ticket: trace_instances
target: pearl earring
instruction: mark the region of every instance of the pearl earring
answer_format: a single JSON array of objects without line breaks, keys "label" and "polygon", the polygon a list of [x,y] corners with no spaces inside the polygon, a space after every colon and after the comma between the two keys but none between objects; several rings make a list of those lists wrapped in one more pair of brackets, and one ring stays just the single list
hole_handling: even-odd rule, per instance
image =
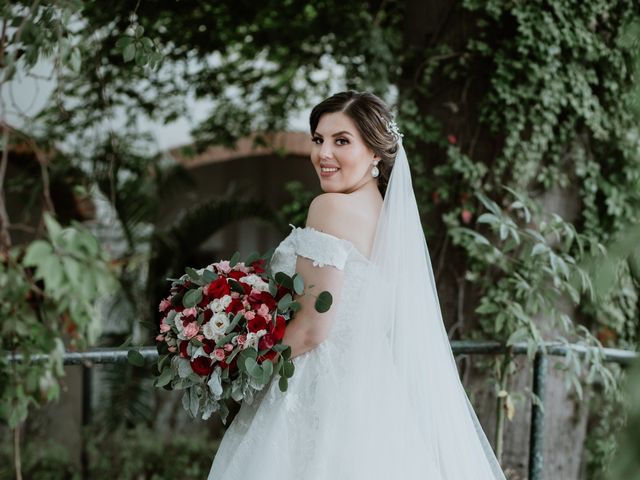
[{"label": "pearl earring", "polygon": [[377,166],[378,161],[375,161],[371,170],[371,176],[375,178],[379,176],[379,170]]}]

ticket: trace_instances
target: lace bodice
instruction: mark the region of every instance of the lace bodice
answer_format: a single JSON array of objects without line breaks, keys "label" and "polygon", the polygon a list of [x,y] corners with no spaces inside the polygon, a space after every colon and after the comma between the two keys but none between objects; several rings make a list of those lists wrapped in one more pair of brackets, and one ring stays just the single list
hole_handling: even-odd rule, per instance
[{"label": "lace bodice", "polygon": [[322,267],[328,265],[344,270],[347,262],[350,258],[360,263],[369,261],[349,240],[339,238],[327,233],[319,231],[311,227],[299,227],[289,224],[294,230],[281,242],[274,252],[271,261],[271,267],[274,272],[281,271],[289,275],[295,274],[296,255],[300,255],[312,260],[314,266]]}]

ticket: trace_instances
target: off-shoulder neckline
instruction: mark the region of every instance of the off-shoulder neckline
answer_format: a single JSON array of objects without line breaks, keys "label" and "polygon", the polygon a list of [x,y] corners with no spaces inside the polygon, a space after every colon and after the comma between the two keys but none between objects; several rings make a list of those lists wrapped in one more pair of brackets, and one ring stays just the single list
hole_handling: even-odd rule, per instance
[{"label": "off-shoulder neckline", "polygon": [[315,232],[332,238],[336,240],[344,242],[350,246],[356,253],[359,256],[367,262],[371,263],[371,260],[360,251],[349,239],[341,238],[329,233],[321,231],[309,226],[299,227],[292,224],[288,224],[295,230],[306,230]]}]

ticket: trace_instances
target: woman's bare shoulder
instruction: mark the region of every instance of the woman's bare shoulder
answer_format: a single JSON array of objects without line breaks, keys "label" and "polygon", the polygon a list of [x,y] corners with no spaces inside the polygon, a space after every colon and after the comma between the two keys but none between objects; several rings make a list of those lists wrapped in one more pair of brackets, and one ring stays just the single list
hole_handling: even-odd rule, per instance
[{"label": "woman's bare shoulder", "polygon": [[314,198],[309,208],[306,225],[315,229],[349,241],[354,244],[359,251],[368,256],[375,232],[377,217],[375,213],[375,206],[365,203],[360,197],[356,197],[350,194],[338,193],[323,193]]}]

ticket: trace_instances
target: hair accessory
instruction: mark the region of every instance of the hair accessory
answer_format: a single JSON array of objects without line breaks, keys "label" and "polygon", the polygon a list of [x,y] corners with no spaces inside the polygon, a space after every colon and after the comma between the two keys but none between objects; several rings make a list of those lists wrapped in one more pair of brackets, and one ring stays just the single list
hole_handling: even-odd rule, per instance
[{"label": "hair accessory", "polygon": [[397,141],[401,139],[399,138],[404,136],[400,131],[395,121],[396,120],[390,120],[389,122],[388,120],[386,127],[387,127],[387,131],[393,135],[396,140]]}]

